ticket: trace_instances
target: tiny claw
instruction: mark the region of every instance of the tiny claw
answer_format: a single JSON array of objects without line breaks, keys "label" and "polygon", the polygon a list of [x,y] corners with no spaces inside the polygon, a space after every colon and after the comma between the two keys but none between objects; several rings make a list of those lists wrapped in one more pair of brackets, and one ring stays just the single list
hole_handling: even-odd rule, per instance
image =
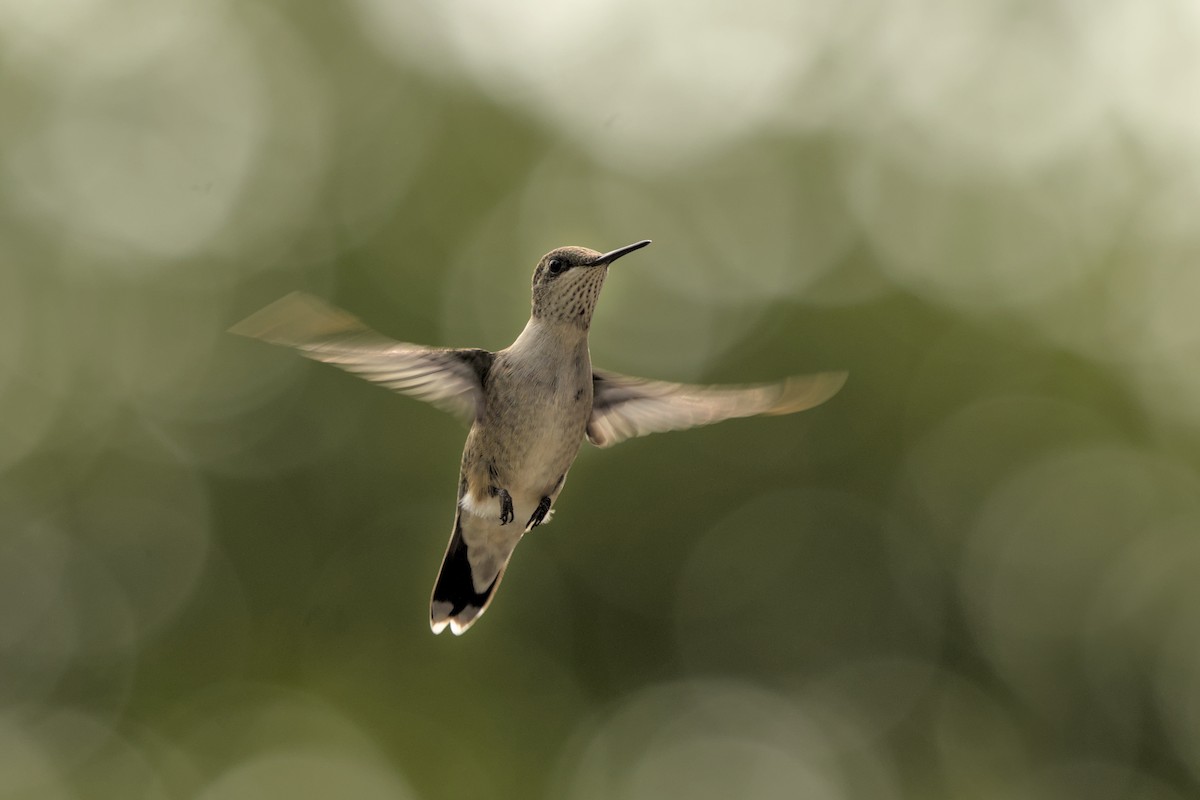
[{"label": "tiny claw", "polygon": [[527,531],[542,524],[551,508],[551,501],[549,497],[543,497],[528,522],[525,529]]},{"label": "tiny claw", "polygon": [[503,526],[513,521],[515,517],[511,495],[505,489],[500,489],[496,492],[499,495],[501,504],[500,519],[500,524]]}]

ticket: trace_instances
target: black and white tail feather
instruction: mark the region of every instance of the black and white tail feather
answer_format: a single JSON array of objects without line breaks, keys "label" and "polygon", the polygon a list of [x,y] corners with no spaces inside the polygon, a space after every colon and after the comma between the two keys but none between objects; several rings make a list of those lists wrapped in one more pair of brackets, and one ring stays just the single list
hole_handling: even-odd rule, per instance
[{"label": "black and white tail feather", "polygon": [[462,537],[462,517],[464,512],[460,509],[456,513],[454,531],[448,545],[432,594],[430,609],[430,625],[433,632],[439,635],[448,625],[454,635],[461,635],[485,612],[504,574],[504,567],[482,588],[477,587],[473,575],[468,546]]},{"label": "black and white tail feather", "polygon": [[[463,508],[461,504],[456,511],[453,531],[432,594],[430,608],[430,627],[436,635],[449,627],[453,634],[461,635],[486,611],[504,575],[515,547],[529,528],[524,530],[512,525],[502,526],[496,517],[475,515]],[[550,511],[541,524],[547,524],[554,514]]]}]

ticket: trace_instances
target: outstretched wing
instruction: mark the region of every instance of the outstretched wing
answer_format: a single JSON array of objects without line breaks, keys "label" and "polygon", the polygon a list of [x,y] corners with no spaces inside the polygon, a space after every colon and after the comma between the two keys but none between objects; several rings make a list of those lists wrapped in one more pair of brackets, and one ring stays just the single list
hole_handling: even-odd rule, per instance
[{"label": "outstretched wing", "polygon": [[774,415],[788,414],[812,408],[831,398],[846,383],[846,372],[827,372],[791,377],[776,383],[735,386],[700,386],[649,380],[593,369],[594,396],[592,413],[586,429],[588,441],[599,447],[608,447],[627,439],[648,434],[711,424],[722,420],[763,414]]},{"label": "outstretched wing", "polygon": [[431,348],[395,341],[372,330],[356,317],[313,296],[300,292],[293,292],[230,328],[233,333],[295,348],[308,358],[332,364],[371,381],[430,403],[459,417],[469,423],[479,414],[483,401],[483,384],[493,356],[486,350]]}]

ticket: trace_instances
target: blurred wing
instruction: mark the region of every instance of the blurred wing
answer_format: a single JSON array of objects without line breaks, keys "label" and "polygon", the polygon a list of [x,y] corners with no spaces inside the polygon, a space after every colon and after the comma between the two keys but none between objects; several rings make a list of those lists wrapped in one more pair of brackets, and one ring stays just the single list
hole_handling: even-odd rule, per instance
[{"label": "blurred wing", "polygon": [[395,341],[372,330],[354,316],[303,292],[293,292],[230,328],[230,332],[297,349],[306,357],[335,365],[368,380],[428,402],[469,422],[474,420],[482,406],[483,381],[493,356],[486,350],[429,348]]},{"label": "blurred wing", "polygon": [[817,406],[838,392],[848,378],[846,372],[829,372],[790,377],[777,383],[736,386],[700,386],[649,380],[593,369],[594,396],[593,409],[587,427],[587,440],[599,447],[608,447],[627,439],[648,434],[705,425],[728,419],[764,414],[775,415],[794,413]]}]

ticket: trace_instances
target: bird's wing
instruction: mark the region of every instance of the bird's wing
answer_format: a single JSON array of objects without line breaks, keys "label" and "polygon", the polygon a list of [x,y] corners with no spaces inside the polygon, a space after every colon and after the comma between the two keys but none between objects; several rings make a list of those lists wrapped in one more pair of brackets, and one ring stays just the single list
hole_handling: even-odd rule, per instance
[{"label": "bird's wing", "polygon": [[356,317],[313,296],[300,292],[293,292],[230,328],[230,332],[297,349],[308,358],[332,364],[373,382],[428,402],[469,422],[479,414],[483,401],[483,383],[493,355],[487,350],[430,348],[396,341],[372,330]]},{"label": "bird's wing", "polygon": [[835,395],[846,381],[847,372],[827,372],[791,377],[776,383],[735,386],[700,386],[649,380],[593,369],[594,396],[592,413],[586,429],[588,441],[599,447],[608,447],[633,437],[709,424],[728,419],[762,414],[777,415],[793,413],[817,406]]}]

